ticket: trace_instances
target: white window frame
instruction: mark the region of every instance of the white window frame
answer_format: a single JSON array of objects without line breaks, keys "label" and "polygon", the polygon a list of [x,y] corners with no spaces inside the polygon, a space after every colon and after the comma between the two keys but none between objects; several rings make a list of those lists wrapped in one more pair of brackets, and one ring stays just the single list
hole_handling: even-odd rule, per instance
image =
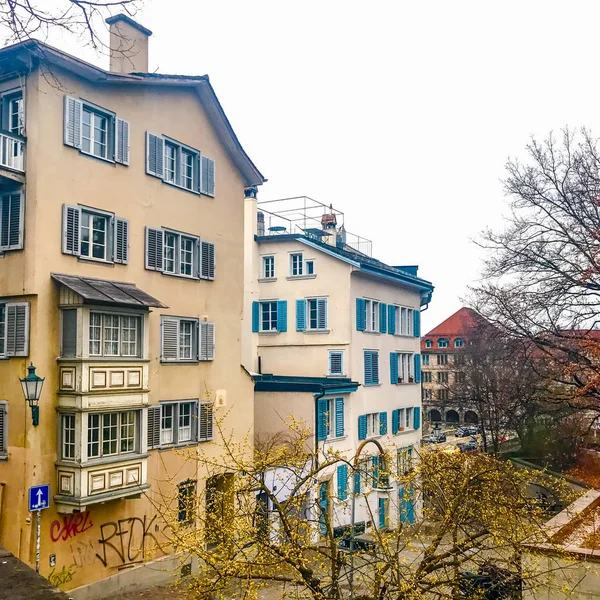
[{"label": "white window frame", "polygon": [[437,359],[437,364],[440,365],[448,365],[448,354],[440,353],[436,355]]},{"label": "white window frame", "polygon": [[448,371],[438,371],[437,374],[437,383],[440,384],[447,384],[449,380],[449,378]]},{"label": "white window frame", "polygon": [[414,407],[408,407],[404,409],[404,430],[406,431],[414,429],[414,422],[413,418],[414,412]]},{"label": "white window frame", "polygon": [[[345,358],[345,350],[328,350],[328,376],[344,376],[345,372],[344,364]],[[340,372],[334,373],[331,370],[331,360],[332,354],[340,354],[340,365],[341,367]]]},{"label": "white window frame", "polygon": [[[201,172],[200,160],[201,153],[197,150],[163,135],[164,141],[163,159],[164,165],[164,172],[163,181],[168,184],[193,193],[200,194],[199,189],[194,189],[194,182],[200,182]],[[184,171],[191,167],[191,174],[187,175]],[[174,169],[167,169],[167,164],[172,164]],[[186,159],[190,159],[191,164],[187,164]],[[167,155],[168,149],[172,156]],[[187,181],[189,185],[185,185]]]},{"label": "white window frame", "polygon": [[429,389],[423,388],[423,400],[430,401],[432,401],[432,389]]},{"label": "white window frame", "polygon": [[[142,315],[127,313],[104,311],[94,310],[90,310],[88,314],[88,356],[93,357],[111,357],[142,358],[143,330],[143,320]],[[105,317],[118,318],[118,354],[105,353],[105,343],[115,343],[115,340],[105,341]],[[125,329],[131,330],[131,328],[123,326],[132,318],[136,320],[136,329],[135,354],[127,354],[123,353],[123,343],[131,344],[131,340],[123,340]],[[92,325],[92,320],[98,315],[100,318],[100,339],[92,338],[92,326],[95,328],[99,325]],[[100,353],[92,353],[92,343],[99,343],[99,347]]]},{"label": "white window frame", "polygon": [[395,335],[400,336],[405,336],[414,337],[414,309],[406,306],[397,306],[395,313]]},{"label": "white window frame", "polygon": [[365,331],[372,333],[380,333],[380,302],[376,300],[369,299],[365,299],[365,312],[366,310],[365,319]]},{"label": "white window frame", "polygon": [[[29,356],[30,319],[30,307],[28,302],[0,302],[0,359],[5,359],[18,356]],[[24,310],[25,325],[24,336],[24,350],[17,351],[9,353],[7,349],[9,340],[8,321],[8,311],[9,307],[13,307],[16,311],[20,309]]]},{"label": "white window frame", "polygon": [[428,348],[432,348],[432,340],[426,340],[425,343],[425,347]]},{"label": "white window frame", "polygon": [[423,384],[424,383],[432,383],[432,371],[422,371]]},{"label": "white window frame", "polygon": [[314,275],[314,259],[306,259],[308,260],[304,260],[304,264],[307,277],[309,275]]},{"label": "white window frame", "polygon": [[[79,226],[80,246],[80,252],[79,256],[86,259],[108,262],[113,262],[112,249],[114,215],[100,210],[90,209],[81,207],[81,222]],[[93,239],[93,232],[96,231],[93,227],[92,223],[94,218],[99,218],[103,220],[105,225],[104,235],[103,256],[99,257],[93,255],[93,250],[94,246]],[[84,242],[83,236],[85,228],[88,232],[88,241]],[[88,243],[88,254],[84,254],[83,247],[84,243]],[[89,223],[88,227],[84,226],[85,218]]]},{"label": "white window frame", "polygon": [[275,279],[275,255],[262,256],[262,271],[261,275],[263,279]]},{"label": "white window frame", "polygon": [[[312,297],[306,299],[306,331],[328,331],[328,297]],[[311,327],[311,303],[315,303],[316,322],[317,326],[315,327]],[[324,327],[319,327],[319,323],[321,322],[321,311],[319,310],[319,306],[324,306],[318,301],[324,301],[324,305],[325,314],[323,319],[324,323]]]},{"label": "white window frame", "polygon": [[454,347],[456,348],[460,348],[464,347],[464,339],[460,338],[456,338],[454,341]]},{"label": "white window frame", "polygon": [[[116,118],[115,114],[92,104],[82,101],[81,118],[81,152],[88,155],[104,160],[114,162],[114,134]],[[96,130],[103,131],[97,124],[97,120],[104,120],[104,128],[103,132],[105,136],[104,149],[104,153],[96,153],[95,143],[102,145],[102,142],[97,140]],[[84,129],[89,126],[89,136],[85,136]],[[85,123],[85,115],[90,115],[89,119],[89,123]],[[89,149],[85,149],[85,140],[89,141]]]},{"label": "white window frame", "polygon": [[381,435],[380,415],[379,411],[375,413],[366,413],[367,434],[367,438],[378,437]]},{"label": "white window frame", "polygon": [[414,454],[414,448],[411,444],[397,449],[397,475],[400,476],[405,475],[409,473],[413,470],[415,457]]},{"label": "white window frame", "polygon": [[[278,320],[278,306],[277,301],[259,301],[259,332],[264,333],[278,332],[277,324]],[[268,306],[267,311],[269,314],[269,320],[270,328],[265,328],[264,325],[264,318],[263,320],[264,308]]]},{"label": "white window frame", "polygon": [[[87,431],[87,439],[86,454],[88,460],[96,460],[111,457],[115,457],[134,454],[139,452],[141,439],[140,432],[140,427],[141,419],[139,410],[123,410],[119,411],[111,411],[87,413],[86,425]],[[131,428],[132,424],[134,433],[133,440],[133,449],[122,450],[122,444],[124,440],[133,439],[128,435],[124,435],[124,428]],[[104,452],[104,444],[114,442],[116,442],[116,452]],[[107,429],[111,429],[116,426],[116,438],[109,437],[105,437]],[[105,417],[110,416],[111,420],[116,414],[116,425],[109,424],[105,426]],[[98,439],[94,440],[90,433],[92,431],[97,431],[98,435]],[[91,452],[93,444],[97,444],[97,454]],[[128,422],[129,417],[133,417],[133,424]],[[127,414],[127,422],[122,418]],[[97,418],[97,423],[93,424],[94,418]]]},{"label": "white window frame", "polygon": [[[187,400],[167,401],[159,402],[160,410],[160,447],[168,447],[185,445],[195,443],[198,438],[198,426],[199,402],[197,400],[185,399]],[[171,427],[167,429],[164,425],[167,410],[170,412]],[[182,416],[188,416],[188,425],[182,425]],[[182,432],[189,430],[189,432],[184,438]],[[165,433],[170,433],[170,436],[166,436]],[[183,414],[189,409],[187,415]],[[183,406],[187,407],[184,412]]]},{"label": "white window frame", "polygon": [[[200,355],[200,326],[199,319],[191,317],[176,317],[168,315],[161,315],[161,362],[166,363],[194,363],[199,361]],[[164,355],[163,322],[164,319],[175,320],[177,323],[177,329],[176,333],[177,341],[177,357],[165,359]],[[191,340],[192,344],[191,349],[191,358],[182,356],[182,328],[182,324],[185,324],[186,328],[191,327]]]},{"label": "white window frame", "polygon": [[[0,95],[2,115],[2,121],[1,128],[9,132],[14,135],[23,136],[25,127],[24,112],[24,102],[23,91],[20,87],[1,93]],[[13,116],[17,116],[17,127],[13,126]],[[14,109],[16,103],[16,112]]]},{"label": "white window frame", "polygon": [[[293,252],[295,253],[290,253],[289,274],[290,277],[300,277],[304,275],[304,260],[302,252]],[[294,274],[294,269],[296,271]]]},{"label": "white window frame", "polygon": [[[444,338],[439,338],[437,343],[437,347],[440,348],[445,349],[449,347],[449,344],[448,339]],[[441,344],[441,342],[444,342],[444,345]]]},{"label": "white window frame", "polygon": [[[163,245],[163,273],[193,279],[198,279],[198,261],[200,240],[198,237],[165,228],[163,234],[164,238]],[[183,243],[192,243],[191,254],[191,264],[183,260],[183,254],[191,251],[184,250]],[[182,264],[190,264],[190,273],[183,272],[182,268]],[[168,259],[168,252],[172,247],[173,257]],[[169,238],[173,240],[173,247],[168,244]],[[167,267],[168,262],[172,262],[172,268]]]},{"label": "white window frame", "polygon": [[414,353],[402,352],[398,352],[398,382],[403,384],[414,383]]},{"label": "white window frame", "polygon": [[75,460],[76,452],[76,421],[75,414],[69,413],[61,415],[61,457],[65,460]]},{"label": "white window frame", "polygon": [[422,363],[425,367],[426,366],[430,365],[430,354],[426,353],[423,353],[422,356]]}]

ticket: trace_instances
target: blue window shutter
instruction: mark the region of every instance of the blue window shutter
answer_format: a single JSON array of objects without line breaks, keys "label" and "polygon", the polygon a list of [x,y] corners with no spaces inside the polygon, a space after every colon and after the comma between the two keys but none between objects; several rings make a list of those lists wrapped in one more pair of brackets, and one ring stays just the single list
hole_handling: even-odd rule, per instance
[{"label": "blue window shutter", "polygon": [[411,484],[409,491],[407,499],[406,497],[407,509],[407,522],[410,524],[414,523],[415,519],[415,513],[414,506],[415,502],[414,495],[414,490]]},{"label": "blue window shutter", "polygon": [[306,301],[303,299],[296,301],[296,331],[305,331],[306,327]]},{"label": "blue window shutter", "polygon": [[415,354],[414,357],[414,379],[415,383],[420,383],[421,381],[421,358],[419,354]]},{"label": "blue window shutter", "polygon": [[321,482],[319,490],[319,503],[320,507],[319,514],[319,527],[321,535],[325,535],[327,533],[328,511],[329,506],[328,487],[328,482]]},{"label": "blue window shutter", "polygon": [[399,491],[399,502],[400,522],[407,522],[407,509],[405,497],[405,489],[401,488]]},{"label": "blue window shutter", "polygon": [[260,308],[259,304],[261,304],[255,300],[252,304],[252,331],[254,332],[258,332],[259,330],[259,312]]},{"label": "blue window shutter", "polygon": [[386,499],[384,498],[380,498],[378,499],[379,517],[379,528],[381,529],[385,528],[386,522]]},{"label": "blue window shutter", "polygon": [[317,318],[318,320],[317,325],[318,329],[322,330],[326,330],[328,321],[327,316],[327,298],[318,298],[317,301]]},{"label": "blue window shutter", "polygon": [[399,411],[400,410],[396,409],[392,411],[392,434],[397,434],[399,430]]},{"label": "blue window shutter", "polygon": [[287,301],[283,300],[279,300],[277,303],[277,330],[280,332],[287,332]]},{"label": "blue window shutter", "polygon": [[327,416],[328,401],[322,398],[317,401],[317,441],[324,441],[327,437],[327,424],[328,414]]},{"label": "blue window shutter", "polygon": [[365,385],[372,384],[373,382],[373,354],[369,351],[364,351],[364,381]]},{"label": "blue window shutter", "polygon": [[336,437],[344,436],[344,398],[335,398],[335,412],[336,410],[335,419]]},{"label": "blue window shutter", "polygon": [[388,305],[388,333],[394,335],[396,332],[395,328],[396,320],[396,312],[395,312],[397,307],[393,305]]},{"label": "blue window shutter", "polygon": [[387,304],[383,303],[380,303],[380,310],[379,314],[380,320],[380,333],[386,333],[387,331]]},{"label": "blue window shutter", "polygon": [[413,412],[413,426],[415,430],[419,429],[420,427],[420,407],[414,407]]},{"label": "blue window shutter", "polygon": [[360,415],[358,418],[358,434],[359,440],[363,440],[366,439],[367,435],[367,419],[366,415]]},{"label": "blue window shutter", "polygon": [[378,359],[379,353],[376,351],[371,352],[372,359],[372,384],[379,384],[379,364]]},{"label": "blue window shutter", "polygon": [[356,329],[359,331],[365,331],[366,327],[366,301],[361,298],[356,298]]},{"label": "blue window shutter", "polygon": [[343,464],[338,466],[337,471],[338,500],[346,500],[347,496],[348,486],[348,480],[347,465]]},{"label": "blue window shutter", "polygon": [[361,490],[361,478],[360,471],[356,470],[354,476],[354,493],[356,494],[360,494]]},{"label": "blue window shutter", "polygon": [[420,329],[420,319],[421,315],[420,313],[420,309],[414,309],[413,315],[414,317],[414,336],[419,338],[421,334]]},{"label": "blue window shutter", "polygon": [[376,488],[379,486],[379,456],[372,456],[372,475],[373,487]]},{"label": "blue window shutter", "polygon": [[380,435],[386,435],[387,433],[387,412],[380,412],[379,420],[380,422]]},{"label": "blue window shutter", "polygon": [[390,354],[390,378],[391,384],[398,384],[398,355],[395,351]]}]

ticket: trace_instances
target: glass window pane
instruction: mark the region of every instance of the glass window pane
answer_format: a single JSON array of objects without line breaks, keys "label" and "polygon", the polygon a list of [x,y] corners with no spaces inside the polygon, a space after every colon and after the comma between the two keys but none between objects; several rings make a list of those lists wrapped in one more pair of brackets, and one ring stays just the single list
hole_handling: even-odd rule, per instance
[{"label": "glass window pane", "polygon": [[161,407],[161,444],[169,444],[173,443],[173,426],[174,404],[163,404]]},{"label": "glass window pane", "polygon": [[103,456],[117,454],[118,430],[118,413],[102,414],[102,452]]},{"label": "glass window pane", "polygon": [[102,315],[98,313],[90,313],[89,343],[89,355],[101,355],[101,331]]},{"label": "glass window pane", "polygon": [[180,403],[179,407],[178,442],[184,442],[192,440],[192,403]]},{"label": "glass window pane", "polygon": [[104,314],[103,319],[104,324],[103,331],[104,338],[103,351],[104,356],[118,356],[119,352],[119,315]]},{"label": "glass window pane", "polygon": [[100,454],[100,414],[88,414],[88,450],[87,452],[88,458],[98,457]]}]

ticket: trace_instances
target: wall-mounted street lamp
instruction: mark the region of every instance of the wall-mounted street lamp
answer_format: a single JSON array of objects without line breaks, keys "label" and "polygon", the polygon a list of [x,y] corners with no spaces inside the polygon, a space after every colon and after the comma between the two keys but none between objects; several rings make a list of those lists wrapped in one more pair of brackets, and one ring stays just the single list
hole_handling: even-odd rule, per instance
[{"label": "wall-mounted street lamp", "polygon": [[36,368],[32,362],[28,368],[28,373],[26,377],[20,380],[25,400],[31,408],[32,416],[32,422],[35,427],[39,424],[39,401],[43,385],[45,378],[41,378],[35,374]]}]

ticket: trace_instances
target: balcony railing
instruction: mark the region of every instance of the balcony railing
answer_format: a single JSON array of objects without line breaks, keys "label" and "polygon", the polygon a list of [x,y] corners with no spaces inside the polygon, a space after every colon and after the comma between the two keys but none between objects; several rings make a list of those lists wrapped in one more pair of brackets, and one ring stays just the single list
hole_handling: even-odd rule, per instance
[{"label": "balcony railing", "polygon": [[22,137],[3,132],[0,132],[0,167],[8,168],[15,171],[24,172],[24,157],[25,141]]}]

